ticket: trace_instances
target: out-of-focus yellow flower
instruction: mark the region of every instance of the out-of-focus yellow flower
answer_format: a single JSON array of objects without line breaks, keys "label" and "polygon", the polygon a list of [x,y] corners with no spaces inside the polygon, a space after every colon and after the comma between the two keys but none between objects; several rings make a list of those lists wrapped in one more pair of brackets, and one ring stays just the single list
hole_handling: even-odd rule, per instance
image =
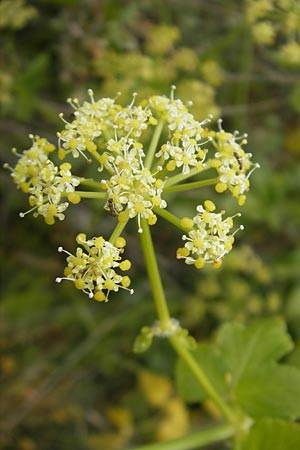
[{"label": "out-of-focus yellow flower", "polygon": [[252,30],[254,37],[255,41],[260,44],[267,45],[271,45],[274,43],[275,37],[275,32],[273,24],[269,21],[262,21],[253,25]]},{"label": "out-of-focus yellow flower", "polygon": [[300,42],[292,41],[291,41],[286,44],[282,46],[279,52],[279,59],[285,64],[293,66],[300,66]]},{"label": "out-of-focus yellow flower", "polygon": [[159,55],[163,55],[172,50],[174,45],[180,38],[180,34],[178,28],[173,26],[165,25],[160,25],[156,26],[153,26],[149,31],[147,35],[146,46],[146,50],[151,54]]},{"label": "out-of-focus yellow flower", "polygon": [[212,85],[218,87],[222,82],[224,78],[223,70],[217,62],[218,61],[212,60],[207,60],[200,64],[200,71],[205,81],[206,81]]},{"label": "out-of-focus yellow flower", "polygon": [[202,120],[206,117],[208,117],[211,113],[214,117],[218,117],[220,113],[219,107],[215,104],[215,89],[207,83],[199,80],[193,79],[184,79],[179,81],[177,87],[177,94],[186,102],[190,101],[192,102],[189,109],[194,116],[197,120]]},{"label": "out-of-focus yellow flower", "polygon": [[120,433],[124,435],[130,436],[132,434],[133,430],[133,424],[132,415],[130,411],[130,410],[120,406],[113,406],[115,407],[111,407],[106,411],[106,415],[110,422],[118,428]]},{"label": "out-of-focus yellow flower", "polygon": [[178,438],[184,435],[188,432],[189,428],[189,416],[187,408],[180,397],[174,397],[167,402],[164,406],[163,411],[165,415],[158,425],[156,434],[158,440],[162,441],[174,439]]},{"label": "out-of-focus yellow flower", "polygon": [[161,375],[145,370],[139,372],[138,377],[138,382],[141,389],[147,401],[151,406],[156,407],[162,407],[168,400],[172,392],[172,385],[168,377]]},{"label": "out-of-focus yellow flower", "polygon": [[196,54],[192,49],[184,47],[180,47],[182,48],[177,49],[174,54],[172,60],[173,64],[175,64],[176,68],[183,71],[188,72],[193,72],[196,70],[198,63],[198,58]]}]

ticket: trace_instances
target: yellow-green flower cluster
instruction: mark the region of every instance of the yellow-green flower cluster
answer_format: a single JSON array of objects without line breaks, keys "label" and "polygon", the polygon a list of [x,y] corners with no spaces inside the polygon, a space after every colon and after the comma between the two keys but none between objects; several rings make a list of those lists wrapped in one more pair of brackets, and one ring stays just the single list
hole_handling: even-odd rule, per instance
[{"label": "yellow-green flower cluster", "polygon": [[[88,239],[81,233],[76,239],[80,245],[73,256],[61,248],[68,256],[64,277],[73,281],[76,287],[97,300],[108,300],[109,291],[118,291],[120,287],[128,288],[131,279],[116,273],[115,269],[127,270],[131,267],[129,261],[120,261],[125,243],[120,234],[130,219],[136,218],[139,233],[143,233],[143,220],[153,226],[157,221],[157,214],[186,231],[184,247],[177,250],[177,257],[199,268],[210,262],[217,268],[221,263],[223,256],[231,250],[235,233],[231,233],[233,218],[223,219],[223,213],[214,213],[215,205],[209,200],[197,207],[197,214],[194,218],[181,221],[168,211],[165,197],[172,192],[179,192],[211,185],[220,193],[228,191],[238,199],[239,206],[243,204],[249,187],[249,176],[257,166],[251,162],[252,155],[244,151],[243,146],[247,143],[246,136],[225,132],[219,120],[219,130],[210,132],[207,127],[212,118],[198,122],[189,111],[189,106],[173,96],[176,87],[172,87],[170,99],[164,96],[153,96],[137,105],[135,93],[130,104],[124,107],[111,98],[95,100],[93,92],[89,89],[89,101],[80,102],[76,99],[68,99],[75,111],[69,122],[61,116],[66,126],[58,134],[57,159],[82,156],[90,163],[94,162],[97,175],[94,180],[72,175],[70,162],[62,162],[58,167],[48,158],[57,148],[45,139],[32,135],[32,146],[21,155],[15,168],[10,168],[13,180],[21,190],[29,194],[29,203],[34,216],[42,215],[47,224],[53,224],[56,219],[63,220],[69,202],[76,204],[83,198],[95,198],[104,209],[118,220],[110,239],[106,241],[103,237]],[[213,177],[203,181],[203,171],[214,172]],[[201,179],[189,183],[189,179],[202,174]],[[83,191],[81,186],[86,186],[89,190]]]},{"label": "yellow-green flower cluster", "polygon": [[169,130],[169,139],[160,148],[156,154],[162,166],[166,162],[166,169],[171,172],[180,167],[183,175],[187,175],[194,166],[200,173],[205,166],[204,162],[206,151],[200,147],[208,141],[203,142],[202,135],[204,132],[203,125],[210,121],[211,117],[201,122],[197,121],[180,99],[169,99],[163,96],[155,96],[150,98],[150,106],[162,121],[166,122]]},{"label": "yellow-green flower cluster", "polygon": [[[33,211],[35,217],[40,215],[44,217],[46,223],[52,225],[55,221],[55,217],[62,221],[65,217],[63,213],[67,208],[69,203],[61,200],[63,196],[67,197],[71,202],[76,203],[80,200],[75,193],[75,189],[80,183],[79,178],[72,175],[70,162],[61,164],[59,168],[48,158],[48,155],[55,150],[55,146],[51,144],[45,139],[38,136],[31,136],[33,143],[30,149],[24,151],[22,155],[18,155],[20,159],[14,169],[10,168],[13,180],[20,189],[29,194],[29,203],[31,208],[28,212]],[[22,218],[27,213],[19,213]]]},{"label": "yellow-green flower cluster", "polygon": [[121,288],[126,289],[133,293],[133,290],[129,289],[131,281],[127,275],[123,276],[116,272],[117,267],[122,272],[130,269],[131,265],[129,260],[122,260],[121,255],[126,245],[126,240],[120,236],[113,245],[102,237],[94,237],[88,240],[84,233],[80,233],[76,239],[77,243],[82,247],[77,247],[75,256],[59,246],[59,252],[64,252],[68,255],[67,260],[68,264],[64,271],[65,277],[61,278],[59,277],[55,279],[59,283],[63,280],[67,280],[72,281],[77,289],[81,290],[91,298],[100,301],[108,301],[108,296],[111,291],[117,292]]},{"label": "yellow-green flower cluster", "polygon": [[107,146],[111,153],[107,160],[107,166],[111,166],[113,174],[108,180],[102,180],[102,184],[106,187],[108,198],[105,207],[112,215],[117,215],[120,221],[127,221],[129,218],[138,217],[138,225],[139,232],[143,232],[140,223],[140,219],[145,218],[151,226],[156,223],[157,218],[153,211],[153,207],[164,208],[168,205],[161,197],[163,189],[163,181],[155,178],[149,169],[145,168],[143,163],[143,159],[145,155],[141,144],[130,138],[122,138],[119,140],[109,140]]},{"label": "yellow-green flower cluster", "polygon": [[[216,209],[214,202],[206,200],[203,205],[197,206],[197,213],[192,219],[184,218],[181,221],[182,225],[190,229],[187,235],[183,235],[182,238],[186,242],[183,248],[177,248],[177,259],[184,259],[186,264],[193,265],[198,269],[202,269],[207,263],[212,263],[216,269],[221,265],[223,256],[231,251],[234,240],[234,233],[230,234],[233,224],[233,217],[228,217],[223,220],[224,211],[217,213],[212,212]],[[240,229],[244,229],[241,225]]]},{"label": "yellow-green flower cluster", "polygon": [[219,180],[215,187],[216,190],[219,194],[228,190],[238,199],[238,203],[241,207],[245,203],[246,197],[246,193],[249,189],[250,185],[249,178],[254,169],[260,166],[251,162],[252,154],[250,153],[246,153],[242,147],[247,143],[247,135],[239,136],[238,132],[234,133],[234,134],[226,132],[222,129],[221,120],[218,120],[219,130],[220,131],[208,133],[212,138],[212,142],[216,150],[214,156],[210,161],[210,166],[215,168],[219,175]]},{"label": "yellow-green flower cluster", "polygon": [[[137,217],[141,233],[140,219],[146,219],[151,226],[156,223],[157,218],[154,209],[164,209],[168,204],[163,197],[166,184],[174,176],[182,175],[182,179],[195,175],[209,168],[214,168],[220,178],[215,187],[218,192],[230,191],[237,198],[241,206],[245,200],[245,194],[249,188],[249,175],[253,166],[250,153],[245,153],[242,147],[246,142],[245,136],[239,138],[237,134],[226,133],[219,124],[219,131],[215,132],[205,129],[211,118],[198,122],[180,99],[174,99],[174,86],[170,98],[163,96],[153,96],[139,105],[135,106],[136,94],[130,104],[124,107],[117,103],[115,99],[105,98],[95,101],[93,92],[89,90],[90,100],[81,103],[76,99],[68,99],[75,111],[70,123],[61,116],[66,125],[58,134],[58,158],[63,159],[69,155],[78,158],[81,154],[89,161],[95,160],[98,170],[103,172],[103,177],[99,181],[99,198],[107,197],[104,208],[124,223],[129,219]],[[56,148],[45,139],[36,136],[30,149],[24,152],[15,168],[11,169],[14,182],[25,192],[30,194],[29,203],[35,216],[42,215],[48,224],[53,224],[56,218],[63,220],[68,201],[62,202],[62,197],[71,202],[78,203],[85,193],[74,189],[84,180],[72,175],[70,163],[64,163],[57,167],[48,157]],[[216,151],[212,154],[211,149],[204,146],[211,141]],[[149,143],[149,136],[152,131],[152,139]],[[211,156],[206,163],[207,156]]]}]

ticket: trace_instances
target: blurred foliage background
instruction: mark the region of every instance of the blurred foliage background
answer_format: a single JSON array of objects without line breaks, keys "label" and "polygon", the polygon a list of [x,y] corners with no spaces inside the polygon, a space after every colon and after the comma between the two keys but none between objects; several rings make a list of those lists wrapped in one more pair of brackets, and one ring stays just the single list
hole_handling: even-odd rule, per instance
[{"label": "blurred foliage background", "polygon": [[[272,315],[283,316],[296,343],[294,358],[300,365],[300,208],[300,5],[298,0],[139,0],[1,0],[0,5],[0,50],[1,162],[15,163],[10,147],[29,148],[29,132],[53,139],[61,125],[58,112],[72,113],[64,100],[70,96],[85,99],[87,88],[93,88],[96,97],[121,95],[119,101],[127,103],[136,90],[140,99],[154,93],[168,95],[172,84],[177,86],[176,95],[186,101],[193,100],[192,112],[201,120],[211,112],[215,118],[223,117],[225,129],[249,133],[248,148],[262,167],[251,177],[252,187],[241,216],[246,232],[239,233],[236,246],[219,271],[195,271],[174,259],[180,235],[162,222],[153,230],[159,261],[172,313],[199,341],[211,336],[221,322],[232,320],[248,323],[257,318]],[[20,220],[17,212],[26,210],[27,199],[15,189],[8,172],[2,171],[1,246],[1,367],[2,409],[0,448],[7,450],[121,450],[135,444],[174,438],[208,423],[210,415],[219,415],[209,403],[188,408],[177,395],[173,381],[174,355],[166,343],[160,340],[142,357],[132,354],[132,344],[141,327],[156,319],[134,226],[126,235],[130,256],[135,262],[132,275],[135,296],[117,296],[104,305],[88,300],[70,284],[55,285],[54,278],[62,272],[64,262],[56,251],[59,244],[72,250],[74,236],[81,231],[93,236],[100,232],[108,235],[114,224],[95,201],[85,202],[70,210],[65,221],[52,228],[29,215]],[[182,217],[205,198],[213,198],[218,206],[234,213],[237,206],[231,196],[220,196],[204,189],[202,198],[192,192],[183,198],[178,194],[168,200],[172,210]]]}]

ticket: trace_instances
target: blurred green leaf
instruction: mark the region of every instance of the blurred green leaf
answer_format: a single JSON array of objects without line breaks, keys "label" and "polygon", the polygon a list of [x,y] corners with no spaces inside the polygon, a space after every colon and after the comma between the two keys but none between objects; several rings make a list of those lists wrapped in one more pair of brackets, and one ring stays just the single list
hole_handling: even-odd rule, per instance
[{"label": "blurred green leaf", "polygon": [[300,428],[299,424],[269,419],[264,419],[257,422],[253,427],[243,447],[243,450],[295,450],[299,449],[300,439]]},{"label": "blurred green leaf", "polygon": [[269,417],[285,419],[296,419],[300,414],[300,370],[295,367],[285,365],[271,364],[263,364],[261,368],[256,367],[252,370],[250,368],[237,385],[234,395],[239,406],[251,416],[256,418]]}]

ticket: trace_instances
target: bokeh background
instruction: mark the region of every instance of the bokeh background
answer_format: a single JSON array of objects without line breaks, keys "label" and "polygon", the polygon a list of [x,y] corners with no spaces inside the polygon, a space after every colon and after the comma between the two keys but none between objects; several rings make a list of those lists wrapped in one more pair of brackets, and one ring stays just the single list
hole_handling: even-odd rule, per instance
[{"label": "bokeh background", "polygon": [[[27,134],[34,133],[55,142],[56,131],[61,129],[60,112],[72,113],[65,101],[69,96],[85,99],[87,88],[93,88],[96,97],[121,95],[119,100],[126,104],[135,90],[141,99],[151,94],[169,94],[171,84],[177,85],[176,95],[186,101],[193,100],[192,112],[201,120],[210,113],[224,119],[224,128],[249,133],[247,150],[262,167],[251,176],[251,190],[241,213],[245,231],[238,234],[236,246],[219,270],[194,271],[174,259],[181,233],[160,221],[154,232],[160,266],[172,314],[199,340],[211,338],[221,322],[233,320],[248,323],[257,318],[273,315],[283,316],[297,346],[291,358],[300,366],[300,19],[299,0],[126,0],[0,0],[0,105],[1,161],[14,165],[16,160],[10,148],[25,149],[31,145]],[[58,285],[53,281],[63,271],[64,261],[56,251],[59,244],[71,250],[76,233],[84,231],[88,235],[109,234],[114,224],[97,202],[90,200],[69,209],[66,220],[52,227],[29,215],[20,220],[18,213],[27,209],[27,198],[13,185],[9,172],[2,170],[1,247],[1,406],[2,410],[0,448],[7,450],[122,450],[138,444],[174,438],[209,423],[209,417],[219,415],[209,403],[187,407],[177,395],[173,375],[175,356],[164,340],[156,341],[146,354],[137,357],[132,351],[133,342],[141,327],[153,323],[155,315],[135,227],[129,228],[126,235],[131,260],[135,261],[131,273],[136,295],[115,295],[106,305],[91,301],[67,283]],[[205,198],[212,198],[219,207],[233,213],[237,211],[236,201],[228,195],[221,196],[208,189],[184,196],[176,195],[169,199],[170,209],[182,216]]]}]

